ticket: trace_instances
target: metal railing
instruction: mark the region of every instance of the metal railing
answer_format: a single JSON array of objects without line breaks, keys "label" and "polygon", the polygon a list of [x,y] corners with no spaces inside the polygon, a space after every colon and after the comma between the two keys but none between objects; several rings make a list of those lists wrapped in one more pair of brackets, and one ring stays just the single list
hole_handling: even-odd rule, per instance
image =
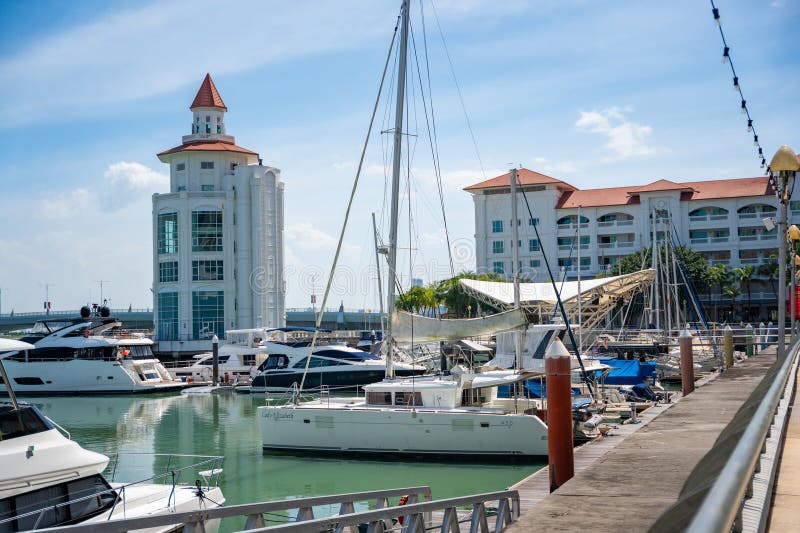
[{"label": "metal railing", "polygon": [[[438,528],[443,532],[457,531],[458,523],[470,521],[470,531],[489,531],[489,517],[494,514],[494,532],[499,533],[520,516],[520,499],[516,489],[431,501],[431,489],[426,486],[413,487],[246,504],[220,507],[198,511],[183,512],[60,527],[40,530],[50,533],[118,533],[147,528],[162,528],[180,523],[185,524],[184,531],[203,531],[209,521],[227,518],[244,518],[243,530],[293,532],[331,532],[358,531],[360,525],[366,525],[368,531],[400,531],[414,533]],[[314,507],[339,505],[338,514],[321,518],[315,516]],[[408,496],[406,504],[389,506],[389,499]],[[373,509],[355,512],[355,506],[359,504],[374,505]],[[441,524],[433,524],[433,513],[442,512]],[[283,522],[272,526],[266,525],[278,519]],[[459,509],[464,507],[470,508],[460,516]],[[286,511],[295,511],[293,517]],[[489,511],[496,507],[496,513]]]},{"label": "metal railing", "polygon": [[727,461],[694,517],[689,527],[689,532],[730,531],[738,523],[740,529],[742,508],[746,500],[752,496],[752,485],[753,475],[760,470],[760,458],[777,409],[800,351],[800,343],[796,343],[782,362],[767,391],[764,395]]}]

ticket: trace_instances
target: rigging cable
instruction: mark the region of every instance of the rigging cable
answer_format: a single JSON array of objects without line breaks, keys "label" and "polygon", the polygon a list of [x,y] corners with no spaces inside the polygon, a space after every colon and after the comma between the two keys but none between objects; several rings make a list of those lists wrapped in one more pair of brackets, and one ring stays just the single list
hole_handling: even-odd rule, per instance
[{"label": "rigging cable", "polygon": [[326,286],[320,311],[317,316],[314,333],[309,348],[309,352],[300,384],[298,395],[294,398],[298,398],[302,392],[311,359],[311,355],[316,344],[319,332],[332,284],[333,278],[339,258],[350,213],[361,174],[367,149],[384,84],[389,64],[400,23],[401,15],[398,15],[382,75],[364,143],[345,214],[331,269]]},{"label": "rigging cable", "polygon": [[431,6],[433,10],[434,16],[448,62],[453,80],[456,87],[460,102],[467,124],[475,151],[480,167],[483,178],[485,181],[487,179],[481,157],[478,149],[478,145],[469,118],[458,81],[455,72],[452,60],[447,47],[444,35],[433,0],[431,0]]},{"label": "rigging cable", "polygon": [[[547,255],[544,253],[542,254],[545,264],[561,313],[562,319],[566,328],[570,341],[575,349],[578,362],[581,369],[582,376],[591,396],[593,393],[593,388],[581,356],[566,310],[555,282]],[[530,218],[534,217],[525,190],[519,182],[519,186]],[[538,229],[538,224],[533,226],[537,239],[542,242]]]}]

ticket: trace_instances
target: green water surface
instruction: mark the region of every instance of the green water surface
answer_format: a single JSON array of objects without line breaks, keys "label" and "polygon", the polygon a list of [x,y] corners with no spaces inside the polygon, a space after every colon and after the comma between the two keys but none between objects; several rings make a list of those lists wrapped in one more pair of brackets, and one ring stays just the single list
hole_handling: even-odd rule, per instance
[{"label": "green water surface", "polygon": [[[422,485],[430,485],[435,500],[445,498],[504,489],[541,468],[543,464],[483,464],[471,462],[436,462],[386,461],[277,455],[262,451],[255,409],[264,403],[263,397],[253,395],[227,394],[184,396],[170,395],[30,398],[45,414],[71,433],[72,438],[86,448],[113,456],[117,452],[171,453],[226,456],[220,484],[228,505],[271,500]],[[121,461],[115,481],[135,481],[165,470],[166,460],[142,456]],[[222,530],[235,530],[238,523],[225,520]],[[191,483],[197,475],[180,480]]]}]

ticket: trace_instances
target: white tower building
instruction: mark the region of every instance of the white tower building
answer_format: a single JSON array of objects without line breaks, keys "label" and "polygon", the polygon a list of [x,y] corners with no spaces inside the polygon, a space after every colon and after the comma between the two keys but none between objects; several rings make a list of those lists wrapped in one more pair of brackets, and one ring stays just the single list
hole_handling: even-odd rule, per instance
[{"label": "white tower building", "polygon": [[285,293],[283,253],[283,186],[279,169],[264,165],[256,152],[237,146],[234,137],[226,133],[225,121],[226,107],[208,73],[189,109],[193,113],[190,134],[182,137],[182,144],[158,154],[159,160],[170,165],[170,193],[153,194],[153,283],[155,335],[160,352],[188,352],[209,349],[212,335],[224,338],[225,330],[258,327],[279,327],[285,325]]}]

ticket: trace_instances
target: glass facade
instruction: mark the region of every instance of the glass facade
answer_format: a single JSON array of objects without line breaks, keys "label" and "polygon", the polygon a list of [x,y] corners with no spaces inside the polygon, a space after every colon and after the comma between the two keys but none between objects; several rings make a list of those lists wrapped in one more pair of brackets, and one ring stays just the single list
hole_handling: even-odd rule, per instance
[{"label": "glass facade", "polygon": [[193,336],[195,340],[211,339],[216,334],[220,339],[224,338],[224,291],[193,291],[192,298]]},{"label": "glass facade", "polygon": [[505,273],[504,269],[504,265],[502,261],[495,261],[493,264],[493,272],[496,274],[503,274]]},{"label": "glass facade", "polygon": [[493,241],[493,253],[497,254],[505,252],[504,251],[504,245],[503,241]]},{"label": "glass facade", "polygon": [[192,214],[192,252],[217,252],[223,250],[223,234],[222,211],[194,211]]},{"label": "glass facade", "polygon": [[492,221],[492,229],[493,233],[502,233],[503,231],[503,221],[501,220],[496,220]]},{"label": "glass facade", "polygon": [[157,222],[157,249],[159,254],[173,254],[178,252],[178,213],[164,213],[158,215]]},{"label": "glass facade", "polygon": [[177,282],[179,278],[178,277],[178,261],[169,261],[165,262],[159,262],[159,283]]},{"label": "glass facade", "polygon": [[192,281],[221,281],[224,279],[223,266],[223,260],[196,260],[192,262]]},{"label": "glass facade", "polygon": [[158,340],[178,340],[178,307],[179,297],[177,292],[158,293]]},{"label": "glass facade", "polygon": [[534,251],[540,251],[540,243],[538,239],[530,239],[529,242],[529,251],[533,252]]}]

